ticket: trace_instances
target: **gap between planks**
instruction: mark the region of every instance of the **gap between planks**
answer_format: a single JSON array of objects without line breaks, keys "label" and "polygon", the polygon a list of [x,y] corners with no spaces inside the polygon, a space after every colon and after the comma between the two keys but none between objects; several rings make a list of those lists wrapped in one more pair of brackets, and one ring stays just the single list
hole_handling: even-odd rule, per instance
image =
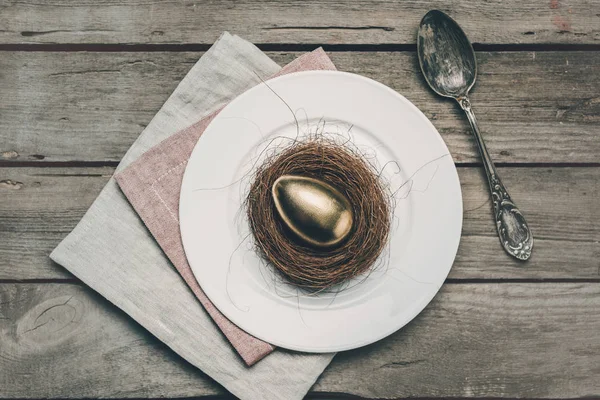
[{"label": "gap between planks", "polygon": [[[52,44],[48,42],[39,44],[0,44],[0,51],[47,52],[202,52],[207,50],[213,45],[200,43],[196,44],[123,44],[93,43],[88,44],[78,43]],[[416,52],[416,44],[397,44],[393,43],[377,44],[340,44],[306,43],[299,44],[257,43],[256,46],[264,52],[299,52],[310,51],[322,46],[326,52]],[[600,51],[600,44],[491,44],[473,43],[474,50],[481,52],[501,52],[505,51],[518,52],[529,52],[533,51],[540,52],[563,51]]]},{"label": "gap between planks", "polygon": [[[409,397],[387,398],[369,398],[341,392],[309,392],[303,400],[440,400],[444,399],[449,400],[508,400],[504,397],[445,397],[441,398],[429,397]],[[226,394],[221,395],[214,395],[186,397],[177,397],[177,400],[236,400],[237,398],[232,395]],[[564,398],[539,398],[523,397],[523,400],[564,400]],[[153,398],[110,398],[110,400],[147,400]],[[585,396],[587,397],[577,397],[569,398],[569,400],[593,400],[593,398]],[[56,400],[62,400],[60,399],[53,399]]]}]

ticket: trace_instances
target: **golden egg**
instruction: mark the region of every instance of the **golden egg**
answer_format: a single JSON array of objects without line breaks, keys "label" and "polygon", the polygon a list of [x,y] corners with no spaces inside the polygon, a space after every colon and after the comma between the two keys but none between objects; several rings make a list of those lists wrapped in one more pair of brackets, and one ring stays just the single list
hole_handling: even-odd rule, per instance
[{"label": "golden egg", "polygon": [[353,215],[350,202],[346,196],[330,185],[320,180],[301,176],[284,175],[278,178],[273,184],[272,193],[277,211],[286,226],[307,244],[322,248],[332,247],[342,242],[348,235],[352,229]]}]

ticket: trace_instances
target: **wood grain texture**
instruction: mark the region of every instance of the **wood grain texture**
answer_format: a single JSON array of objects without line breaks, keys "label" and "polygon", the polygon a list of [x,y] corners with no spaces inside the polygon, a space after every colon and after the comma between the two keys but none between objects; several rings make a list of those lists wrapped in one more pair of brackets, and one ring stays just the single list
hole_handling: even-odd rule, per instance
[{"label": "wood grain texture", "polygon": [[[8,162],[81,161],[118,161],[202,53],[104,53],[4,52],[0,58],[0,87],[4,88],[0,101],[0,161]],[[551,163],[599,162],[600,147],[600,52],[487,53],[477,53],[480,64],[478,84],[473,91],[472,102],[491,153],[496,162],[544,162]],[[333,52],[330,56],[339,69],[365,75],[392,87],[417,105],[432,121],[447,143],[456,162],[476,162],[478,157],[466,118],[454,102],[437,97],[427,87],[420,73],[415,53],[369,52],[365,53]],[[279,64],[286,64],[301,53],[269,53]]]},{"label": "wood grain texture", "polygon": [[72,278],[72,275],[49,259],[49,254],[58,244],[75,226],[98,195],[114,171],[114,168],[71,169],[21,169],[3,168],[0,180],[0,207],[2,216],[0,226],[0,252],[6,255],[0,258],[0,279]]},{"label": "wood grain texture", "polygon": [[[599,327],[600,287],[599,283],[577,284],[521,284],[446,284],[425,311],[406,327],[392,336],[365,348],[339,354],[313,387],[314,391],[352,394],[372,398],[436,397],[504,397],[567,398],[600,396],[600,334]],[[71,284],[0,284],[0,398],[187,397],[218,394],[224,391],[199,371],[185,363],[121,312],[85,287]]]},{"label": "wood grain texture", "polygon": [[[535,249],[531,260],[524,264],[507,256],[500,247],[492,219],[488,192],[483,173],[479,168],[465,167],[458,169],[462,187],[464,208],[463,234],[457,258],[449,278],[458,279],[600,279],[600,210],[597,206],[600,200],[600,168],[501,168],[501,174],[513,197],[528,219],[535,238]],[[0,168],[0,279],[59,279],[72,277],[64,269],[48,260],[48,254],[77,223],[105,184],[113,170],[109,168]],[[415,177],[414,189],[423,190],[436,170],[424,170],[423,174]]]},{"label": "wood grain texture", "polygon": [[172,1],[151,0],[147,1],[79,0],[75,2],[23,0],[3,0],[0,4],[0,43],[212,43],[225,29],[255,43],[353,43],[414,43],[417,26],[422,17],[428,10],[436,8],[447,12],[461,24],[471,41],[481,43],[598,43],[600,32],[598,16],[600,5],[598,0],[489,1],[479,0],[466,3],[459,0],[423,2],[419,1],[351,0],[341,2],[333,0],[279,1],[238,0]]},{"label": "wood grain texture", "polygon": [[4,284],[0,286],[0,398],[25,397],[34,398],[61,397],[171,397],[186,396],[191,390],[199,394],[227,393],[208,377],[181,358],[117,308],[87,287],[77,285],[61,284],[48,285],[22,284],[8,285]]},{"label": "wood grain texture", "polygon": [[[421,315],[399,332],[367,348],[339,354],[314,386],[313,393],[354,395],[369,398],[441,397],[600,398],[600,210],[600,167],[576,168],[559,166],[544,168],[503,167],[500,172],[513,197],[530,222],[536,240],[533,258],[525,265],[503,254],[492,223],[486,184],[479,168],[459,167],[465,213],[463,235],[451,279]],[[227,392],[200,371],[192,367],[117,308],[85,286],[70,281],[75,278],[48,259],[48,254],[82,217],[115,169],[102,168],[0,168],[0,398],[145,398],[222,396],[229,399]],[[588,45],[595,50],[600,42],[600,0],[488,1],[355,1],[162,0],[124,1],[0,0],[0,47],[19,49],[25,44],[65,44],[51,49],[98,44],[167,44],[160,49],[204,49],[226,30],[273,49],[300,49],[315,45],[414,45],[418,22],[428,9],[441,8],[458,21],[474,44]],[[0,164],[88,161],[104,164],[118,162],[202,52],[37,52],[1,51],[0,60]],[[600,51],[478,52],[479,76],[471,98],[493,158],[501,163],[595,164],[600,162]],[[466,119],[452,102],[439,99],[424,85],[414,52],[335,52],[329,54],[339,69],[368,76],[394,88],[418,106],[440,131],[457,164],[479,162]],[[280,65],[293,60],[300,52],[269,52]],[[485,282],[489,280],[558,280],[562,283]],[[361,49],[401,48],[369,46]],[[29,283],[11,283],[16,280],[33,280]],[[38,283],[48,278],[58,283]]]}]

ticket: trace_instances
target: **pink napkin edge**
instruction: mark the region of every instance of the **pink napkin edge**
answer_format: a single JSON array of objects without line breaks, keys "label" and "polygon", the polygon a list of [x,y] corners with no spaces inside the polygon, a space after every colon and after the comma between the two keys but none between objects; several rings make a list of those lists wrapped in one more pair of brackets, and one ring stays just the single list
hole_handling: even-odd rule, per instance
[{"label": "pink napkin edge", "polygon": [[[159,170],[152,168],[145,168],[149,165],[155,165],[154,161],[170,149],[177,148],[180,142],[188,142],[192,137],[195,143],[212,120],[223,109],[223,106],[190,126],[172,135],[150,149],[127,167],[115,175],[118,185],[155,239],[163,226],[157,216],[165,216],[172,211],[162,202],[156,202],[151,199],[157,195],[152,193],[152,184],[156,181],[161,179],[175,170],[186,165],[187,159],[167,169]],[[159,245],[208,313],[248,367],[254,364],[276,349],[273,345],[256,338],[242,330],[226,318],[220,312],[205,295],[192,273],[188,274],[185,269],[178,268],[178,264],[173,261],[173,254],[168,254],[163,243],[157,240]],[[269,79],[294,72],[313,70],[335,70],[336,68],[322,48],[318,48],[295,59],[284,67]],[[147,214],[144,210],[155,209],[156,205],[168,212]],[[314,67],[307,70],[304,66],[308,61]]]},{"label": "pink napkin edge", "polygon": [[[172,247],[157,240],[159,245],[177,271],[222,333],[231,344],[247,366],[250,367],[272,352],[276,347],[250,335],[228,320],[214,305],[204,293],[192,273],[181,266],[181,262],[177,262],[178,255],[171,251]],[[153,191],[152,181],[148,180],[148,176],[140,173],[144,167],[144,163],[136,164],[141,158],[114,176],[117,183],[144,224],[155,239],[160,236],[159,232],[169,226],[169,222],[163,219],[176,218],[170,215],[171,211],[157,193]],[[186,140],[187,136],[199,129],[204,128],[218,113],[220,109],[191,126],[175,134],[150,150],[142,156],[146,162],[152,162],[155,157],[159,157],[163,152],[163,147],[167,150],[176,147],[178,142]],[[156,180],[160,179],[187,163],[184,162],[162,172]],[[176,232],[172,232],[172,240],[181,240],[178,228]],[[144,210],[155,210],[155,213],[148,213]]]}]

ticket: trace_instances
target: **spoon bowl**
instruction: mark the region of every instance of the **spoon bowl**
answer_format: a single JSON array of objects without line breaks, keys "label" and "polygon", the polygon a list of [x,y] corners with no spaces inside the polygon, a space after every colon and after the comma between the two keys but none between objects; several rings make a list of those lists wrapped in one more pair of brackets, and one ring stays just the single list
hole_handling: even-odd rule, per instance
[{"label": "spoon bowl", "polygon": [[466,96],[475,82],[477,73],[475,54],[471,44],[458,24],[443,12],[436,10],[432,10],[423,17],[419,28],[417,40],[418,54],[420,65],[426,80],[430,87],[441,96],[455,98]]}]

